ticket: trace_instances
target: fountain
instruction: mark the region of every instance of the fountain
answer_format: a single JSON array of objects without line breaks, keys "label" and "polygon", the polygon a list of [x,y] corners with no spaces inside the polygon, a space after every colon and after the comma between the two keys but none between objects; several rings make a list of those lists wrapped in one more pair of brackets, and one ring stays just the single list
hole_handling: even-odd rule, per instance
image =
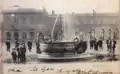
[{"label": "fountain", "polygon": [[63,33],[64,31],[63,35],[64,35],[61,41],[54,40],[54,32],[56,25],[57,21],[60,16],[58,15],[56,18],[55,22],[53,26],[53,28],[51,34],[51,40],[49,41],[45,41],[41,43],[40,44],[40,49],[41,53],[39,55],[38,53],[38,58],[43,59],[60,59],[67,58],[65,59],[76,56],[76,52],[80,54],[85,52],[86,50],[87,49],[79,45],[78,47],[78,43],[72,40],[67,38],[67,34],[70,27],[65,23],[65,19],[64,22],[64,24],[61,24],[63,28]]}]

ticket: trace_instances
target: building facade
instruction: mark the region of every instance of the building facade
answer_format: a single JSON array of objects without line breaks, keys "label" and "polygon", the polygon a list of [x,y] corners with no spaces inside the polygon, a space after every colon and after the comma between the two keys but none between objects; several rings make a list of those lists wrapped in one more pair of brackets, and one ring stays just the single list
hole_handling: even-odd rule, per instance
[{"label": "building facade", "polygon": [[[56,15],[54,11],[52,11],[52,14],[49,14],[45,11],[33,9],[28,9],[18,8],[20,9],[12,10],[5,10],[2,12],[3,16],[2,29],[3,27],[3,35],[4,41],[10,40],[11,41],[19,40],[26,41],[30,40],[35,41],[37,40],[37,34],[41,32],[47,37],[50,36],[53,28],[53,26],[55,23],[56,17],[57,19],[57,13]],[[101,29],[104,29],[106,34],[108,34],[108,30],[111,29],[113,30],[111,31],[115,31],[118,25],[119,25],[119,21],[118,19],[119,17],[117,13],[97,13],[81,14],[77,14],[73,13],[75,14],[62,14],[58,19],[55,28],[54,34],[54,38],[59,39],[61,33],[64,32],[64,38],[65,36],[67,40],[68,39],[73,36],[76,31],[83,31],[84,33],[88,33],[92,30],[90,29],[96,29],[96,34],[100,34]]]},{"label": "building facade", "polygon": [[[19,40],[26,41],[30,40],[35,41],[37,39],[37,35],[38,33],[42,33],[46,36],[50,35],[51,31],[52,31],[53,25],[55,22],[56,16],[54,12],[54,14],[48,14],[45,12],[41,10],[29,9],[24,9],[20,8],[22,9],[13,10],[9,10],[3,11],[3,23],[2,21],[3,35],[4,41],[8,40],[12,41]],[[58,28],[58,30],[59,30],[61,26],[60,25],[59,19],[56,24],[57,24]],[[53,11],[51,12],[53,13]]]},{"label": "building facade", "polygon": [[[94,12],[92,13],[77,14],[73,13],[75,14],[67,14],[64,16],[64,20],[66,25],[64,26],[66,31],[65,30],[66,39],[68,39],[76,34],[74,33],[76,32],[80,32],[78,33],[83,32],[86,34],[87,34],[93,30],[94,28],[95,32],[95,36],[97,37],[100,37],[101,33],[101,30],[104,30],[105,37],[107,38],[109,35],[109,29],[111,29],[112,35],[114,31],[115,33],[117,29],[118,32],[119,30],[118,26],[120,25],[119,21],[119,17],[118,13],[96,13]],[[117,35],[119,35],[118,33]]]}]

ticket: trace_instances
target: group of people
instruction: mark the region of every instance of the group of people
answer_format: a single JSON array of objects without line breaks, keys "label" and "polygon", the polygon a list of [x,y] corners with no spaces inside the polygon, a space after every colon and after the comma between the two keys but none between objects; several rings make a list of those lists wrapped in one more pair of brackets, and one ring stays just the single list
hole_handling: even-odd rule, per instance
[{"label": "group of people", "polygon": [[[24,41],[20,42],[19,40],[16,40],[15,43],[14,49],[13,47],[12,50],[11,55],[14,63],[25,63],[26,61],[26,52],[28,47],[29,52],[31,52],[32,48],[32,41],[28,41],[27,43],[27,47],[26,46],[25,42]],[[6,43],[7,51],[10,52],[11,46],[11,45],[10,41],[6,41]]]},{"label": "group of people", "polygon": [[[108,38],[106,41],[107,51],[111,53],[115,53],[116,43],[117,45],[117,40],[113,38],[114,39]],[[98,40],[94,39],[95,40],[90,40],[90,49],[95,49],[97,51],[99,49],[103,49],[103,40],[101,39]]]},{"label": "group of people", "polygon": [[103,42],[101,38],[98,39],[98,41],[95,37],[94,39],[91,39],[90,42],[90,49],[94,49],[94,50],[98,51],[98,49],[103,49]]},{"label": "group of people", "polygon": [[[91,50],[94,49],[95,51],[102,50],[103,50],[103,43],[105,42],[102,42],[106,40],[103,40],[102,36],[101,38],[100,36],[99,39],[98,39],[94,37],[92,37],[89,42],[89,44]],[[87,42],[87,40],[85,40],[86,39],[82,36],[84,35],[79,35],[76,31],[75,36],[73,41],[76,42],[76,43],[80,49],[80,47],[84,47],[82,49],[84,48],[84,50],[87,49],[88,45],[88,44],[84,42],[86,41]],[[108,38],[106,41],[106,43],[107,48],[108,52],[115,54],[115,50],[117,42],[117,41],[114,37],[113,39],[109,37]]]},{"label": "group of people", "polygon": [[24,42],[20,44],[19,43],[17,40],[15,43],[15,47],[13,48],[11,53],[12,57],[14,63],[25,63],[26,61],[26,47]]},{"label": "group of people", "polygon": [[115,50],[117,42],[114,38],[113,41],[110,37],[106,42],[108,51],[114,53],[115,53]]}]

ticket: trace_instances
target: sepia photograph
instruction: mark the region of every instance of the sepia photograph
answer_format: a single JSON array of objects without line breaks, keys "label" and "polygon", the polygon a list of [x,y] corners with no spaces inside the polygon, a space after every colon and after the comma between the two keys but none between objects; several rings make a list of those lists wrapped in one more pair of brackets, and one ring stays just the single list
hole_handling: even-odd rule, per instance
[{"label": "sepia photograph", "polygon": [[64,0],[3,0],[0,6],[0,62],[0,74],[29,74],[27,73],[33,74],[31,73],[38,74],[120,74],[119,67],[120,69],[120,4],[119,0]]}]

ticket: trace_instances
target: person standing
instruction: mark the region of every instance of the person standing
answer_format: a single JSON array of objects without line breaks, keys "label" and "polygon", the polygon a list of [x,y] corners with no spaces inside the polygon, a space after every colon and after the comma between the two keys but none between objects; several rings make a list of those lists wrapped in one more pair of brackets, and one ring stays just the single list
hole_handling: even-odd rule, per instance
[{"label": "person standing", "polygon": [[90,41],[90,49],[93,49],[94,45],[94,40],[92,38]]},{"label": "person standing", "polygon": [[73,41],[77,43],[79,43],[79,38],[77,37],[75,37]]},{"label": "person standing", "polygon": [[40,43],[44,43],[45,38],[44,40],[44,35],[41,31],[39,34],[38,32],[38,36],[37,34],[38,38],[36,42],[36,53],[41,53],[40,48]]},{"label": "person standing", "polygon": [[83,41],[81,40],[80,42],[76,44],[75,49],[75,50],[78,54],[82,53],[83,47]]},{"label": "person standing", "polygon": [[6,41],[6,43],[7,51],[10,52],[10,41]]},{"label": "person standing", "polygon": [[18,63],[21,63],[21,59],[22,59],[21,55],[23,55],[21,53],[22,45],[18,46],[20,47],[16,47],[16,48],[18,55],[18,59],[17,57]]},{"label": "person standing", "polygon": [[24,43],[23,42],[21,52],[22,56],[21,54],[22,58],[22,63],[26,63],[26,47]]},{"label": "person standing", "polygon": [[107,46],[107,50],[110,52],[111,52],[112,46],[112,42],[111,38],[107,38],[109,39],[106,41]]},{"label": "person standing", "polygon": [[84,39],[82,43],[83,51],[84,53],[87,49],[87,41],[85,40]]},{"label": "person standing", "polygon": [[29,40],[27,44],[29,51],[30,52],[31,52],[32,46],[32,42],[30,41]]},{"label": "person standing", "polygon": [[93,41],[92,32],[89,32],[90,37],[89,44],[90,45],[90,49],[93,49]]},{"label": "person standing", "polygon": [[73,37],[73,41],[78,44],[80,41],[79,35],[78,32],[75,32],[75,36]]},{"label": "person standing", "polygon": [[98,51],[98,44],[99,44],[97,40],[98,39],[95,39],[94,48],[95,51]]},{"label": "person standing", "polygon": [[99,48],[102,49],[103,49],[103,42],[101,36],[98,42]]},{"label": "person standing", "polygon": [[111,51],[108,52],[111,54],[111,60],[116,60],[116,56],[115,58],[116,54],[115,56],[115,50],[117,42],[114,37],[112,41],[111,40],[112,44],[111,42],[112,47],[111,45]]},{"label": "person standing", "polygon": [[38,41],[36,41],[36,53],[40,53],[40,42]]},{"label": "person standing", "polygon": [[16,50],[17,49],[13,48],[11,53],[13,62],[14,63],[16,64],[17,63],[17,59],[18,55]]},{"label": "person standing", "polygon": [[117,42],[115,39],[113,39],[112,44],[112,53],[115,54],[115,50]]}]

